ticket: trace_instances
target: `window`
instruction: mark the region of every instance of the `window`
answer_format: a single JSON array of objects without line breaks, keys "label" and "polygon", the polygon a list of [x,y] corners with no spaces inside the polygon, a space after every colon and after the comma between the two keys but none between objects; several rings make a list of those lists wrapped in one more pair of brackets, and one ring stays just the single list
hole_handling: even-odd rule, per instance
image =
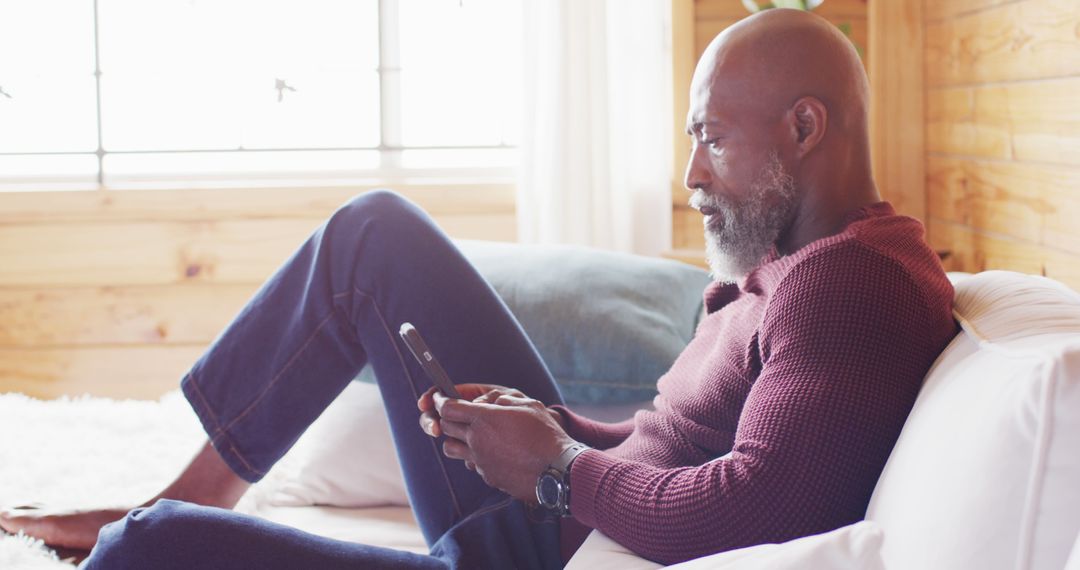
[{"label": "window", "polygon": [[519,5],[505,0],[84,0],[4,0],[0,10],[0,156],[0,184],[143,186],[170,181],[339,178],[391,179],[422,174],[506,174],[515,163],[520,93]]}]

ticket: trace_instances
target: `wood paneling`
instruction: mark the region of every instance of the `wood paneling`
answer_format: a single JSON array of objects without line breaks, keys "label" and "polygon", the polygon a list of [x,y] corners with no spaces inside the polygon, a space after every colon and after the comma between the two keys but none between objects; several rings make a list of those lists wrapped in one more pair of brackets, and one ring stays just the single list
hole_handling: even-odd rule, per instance
[{"label": "wood paneling", "polygon": [[[340,205],[369,187],[355,186],[325,188],[191,189],[175,190],[0,193],[0,391],[19,391],[41,398],[86,393],[102,396],[153,398],[175,387],[179,379],[267,277]],[[513,185],[481,184],[469,187],[451,185],[409,186],[400,191],[430,212],[438,224],[453,237],[514,241],[516,235]]]},{"label": "wood paneling", "polygon": [[927,185],[930,215],[941,220],[984,230],[1080,255],[1080,167],[1067,167],[1008,162],[992,162],[933,156],[927,160]]},{"label": "wood paneling", "polygon": [[[0,276],[0,286],[167,284],[186,282],[251,283],[264,280],[322,223],[322,219],[275,219],[257,220],[212,220],[196,222],[118,222],[105,224],[91,221],[0,225],[0,258],[6,265]],[[514,220],[509,217],[475,216],[443,216],[438,222],[453,237],[480,239],[504,239],[514,232]]]},{"label": "wood paneling", "polygon": [[68,395],[90,394],[102,397],[152,399],[178,387],[179,380],[203,352],[203,346],[123,346],[118,347],[64,348],[0,348],[0,391],[21,392],[33,397],[45,399]]},{"label": "wood paneling", "polygon": [[963,89],[931,89],[925,94],[926,112],[925,139],[927,152],[964,155],[988,158],[1008,159],[1012,153],[1010,137],[1007,131],[1008,125],[991,125],[976,120],[974,114],[974,90],[965,88]]},{"label": "wood paneling", "polygon": [[[956,85],[1066,76],[1080,73],[1080,3],[1075,0],[1026,0],[997,6],[971,14],[930,23],[926,27],[926,81],[931,86]],[[929,2],[927,4],[952,4],[952,2]]]},{"label": "wood paneling", "polygon": [[702,252],[703,257],[705,244],[703,222],[703,217],[699,212],[684,205],[675,207],[673,211],[673,227],[674,233],[673,248],[677,250],[694,250]]},{"label": "wood paneling", "polygon": [[871,41],[869,53],[871,94],[870,141],[874,177],[879,191],[884,199],[890,201],[899,213],[925,220],[925,199],[923,161],[924,153],[923,52],[922,1],[888,2],[872,2],[869,13]]},{"label": "wood paneling", "polygon": [[193,281],[245,283],[264,280],[321,222],[314,219],[270,219],[266,220],[219,220],[199,222],[120,222],[112,223],[82,222],[0,225],[0,258],[8,264],[0,277],[0,286],[166,284]]},{"label": "wood paneling", "polygon": [[949,268],[971,271],[1004,269],[1050,276],[1080,290],[1080,142],[1080,106],[1076,94],[1080,88],[1080,4],[1074,0],[961,0],[954,2],[927,2],[925,71],[926,83],[926,171],[930,240],[935,247],[950,249]]},{"label": "wood paneling", "polygon": [[[698,57],[694,48],[696,42],[694,0],[672,0],[672,60],[673,96],[672,139],[673,143],[671,193],[673,201],[677,202],[680,195],[685,195],[684,180],[685,167],[689,159],[689,140],[685,132],[685,125],[689,107],[689,87]],[[673,240],[679,234],[673,229]]]},{"label": "wood paneling", "polygon": [[1001,269],[1046,276],[1060,281],[1080,292],[1080,256],[1055,249],[962,225],[954,224],[931,218],[929,226],[930,244],[937,249],[948,249],[952,254],[944,261],[948,270],[974,272],[994,269]]},{"label": "wood paneling", "polygon": [[1018,1],[1016,0],[929,0],[924,2],[924,8],[926,20],[930,22],[947,18],[951,18],[960,15],[967,14],[999,5]]},{"label": "wood paneling", "polygon": [[702,250],[696,249],[676,249],[664,253],[663,257],[696,266],[708,270],[709,267]]},{"label": "wood paneling", "polygon": [[1080,109],[1076,94],[1080,88],[1080,76],[1031,82],[1021,82],[962,88],[929,89],[926,96],[927,116],[926,134],[928,151],[934,153],[1064,164],[1080,164]]},{"label": "wood paneling", "polygon": [[154,286],[0,288],[0,347],[25,347],[121,345],[207,344],[215,338],[258,288],[258,284],[221,284],[193,283],[180,285]]},{"label": "wood paneling", "polygon": [[[280,218],[324,218],[349,199],[371,190],[374,186],[347,186],[307,188],[207,188],[189,189],[0,193],[0,223],[16,223],[76,221],[193,221]],[[484,184],[464,185],[448,184],[411,185],[394,190],[415,202],[434,217],[465,215],[513,216],[515,211],[515,188],[507,184]]]}]

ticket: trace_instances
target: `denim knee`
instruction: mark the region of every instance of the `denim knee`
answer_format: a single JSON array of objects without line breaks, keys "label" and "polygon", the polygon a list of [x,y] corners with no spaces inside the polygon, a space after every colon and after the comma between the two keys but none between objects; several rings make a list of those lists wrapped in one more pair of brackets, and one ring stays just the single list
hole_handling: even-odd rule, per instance
[{"label": "denim knee", "polygon": [[331,224],[338,222],[351,226],[366,220],[379,220],[386,219],[399,221],[404,217],[416,217],[419,209],[416,205],[403,196],[391,190],[385,189],[377,189],[351,198],[336,210],[329,220]]},{"label": "denim knee", "polygon": [[[370,243],[382,246],[404,246],[408,243],[419,244],[430,244],[432,239],[439,233],[434,221],[417,205],[403,196],[390,190],[380,189],[362,194],[351,199],[341,206],[331,215],[326,224],[324,238],[339,243],[350,243],[359,239],[368,239]],[[382,247],[376,247],[375,251],[383,251]]]},{"label": "denim knee", "polygon": [[162,555],[171,550],[165,546],[175,541],[177,536],[185,535],[184,527],[190,523],[189,517],[183,516],[185,503],[168,500],[160,500],[151,506],[132,510],[123,519],[107,525],[100,530],[97,543],[81,569],[113,569],[158,567],[170,561],[161,560]]}]

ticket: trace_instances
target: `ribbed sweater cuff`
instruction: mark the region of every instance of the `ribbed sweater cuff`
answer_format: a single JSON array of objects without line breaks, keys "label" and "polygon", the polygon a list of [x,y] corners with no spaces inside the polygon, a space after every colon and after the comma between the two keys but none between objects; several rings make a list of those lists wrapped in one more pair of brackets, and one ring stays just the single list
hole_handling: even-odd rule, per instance
[{"label": "ribbed sweater cuff", "polygon": [[618,464],[618,460],[598,450],[591,449],[579,454],[570,467],[570,511],[574,518],[580,522],[592,528],[598,528],[600,492],[600,487],[606,474]]},{"label": "ribbed sweater cuff", "polygon": [[633,430],[632,419],[626,422],[611,424],[593,420],[575,413],[564,405],[554,405],[549,407],[559,412],[564,420],[567,433],[573,438],[593,447],[602,448],[608,448],[617,445],[627,438]]}]

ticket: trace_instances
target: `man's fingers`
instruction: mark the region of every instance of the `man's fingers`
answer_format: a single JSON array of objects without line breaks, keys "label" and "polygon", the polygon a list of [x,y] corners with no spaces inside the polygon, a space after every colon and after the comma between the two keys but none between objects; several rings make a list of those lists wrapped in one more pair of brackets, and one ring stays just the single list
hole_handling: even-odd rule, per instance
[{"label": "man's fingers", "polygon": [[485,404],[475,404],[469,401],[452,398],[448,398],[440,392],[433,393],[433,399],[436,410],[440,417],[447,420],[463,423],[470,423],[479,408]]},{"label": "man's fingers", "polygon": [[467,445],[462,441],[452,438],[448,438],[444,440],[442,447],[444,455],[452,459],[458,459],[468,461],[473,461],[473,458]]},{"label": "man's fingers", "polygon": [[432,437],[438,437],[443,433],[438,416],[432,411],[426,411],[421,414],[419,421],[421,428],[424,432]]},{"label": "man's fingers", "polygon": [[433,394],[436,392],[437,388],[434,387],[430,388],[421,395],[417,402],[418,409],[423,412],[426,412],[434,409],[434,403],[432,399]]},{"label": "man's fingers", "polygon": [[496,390],[492,389],[472,400],[475,403],[491,403],[498,399],[501,394],[500,390]]},{"label": "man's fingers", "polygon": [[532,400],[522,395],[521,396],[510,394],[502,394],[492,403],[503,406],[521,406],[528,405]]},{"label": "man's fingers", "polygon": [[442,433],[451,438],[466,442],[469,427],[468,424],[443,419],[440,423]]}]

